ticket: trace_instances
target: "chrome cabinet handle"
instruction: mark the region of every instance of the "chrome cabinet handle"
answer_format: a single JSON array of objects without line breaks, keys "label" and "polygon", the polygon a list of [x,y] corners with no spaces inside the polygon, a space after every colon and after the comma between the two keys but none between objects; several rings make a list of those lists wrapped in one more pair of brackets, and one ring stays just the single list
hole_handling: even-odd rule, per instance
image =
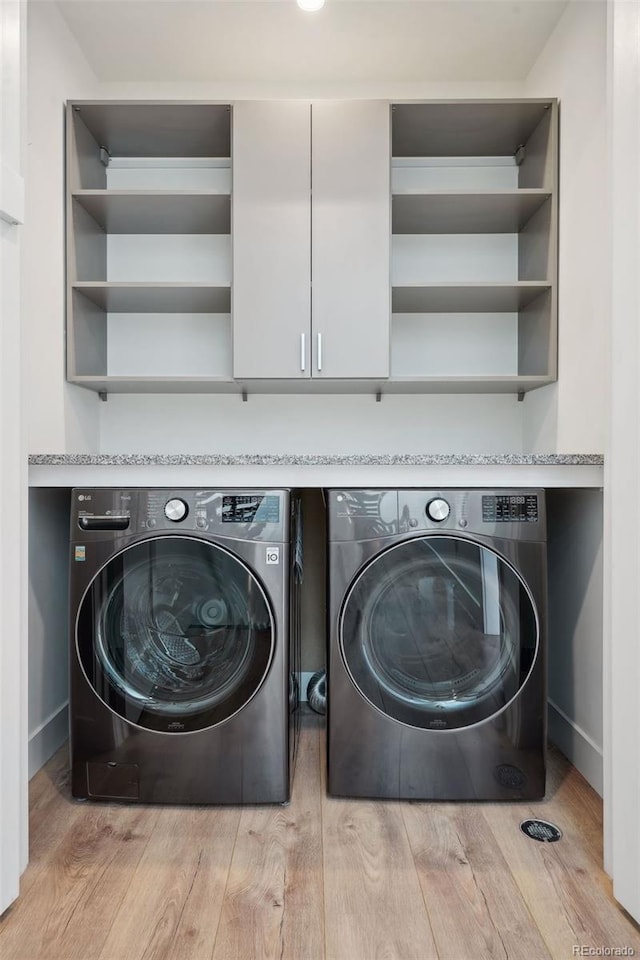
[{"label": "chrome cabinet handle", "polygon": [[305,371],[306,359],[305,338],[305,334],[301,332],[300,337],[300,363],[301,371],[304,372]]},{"label": "chrome cabinet handle", "polygon": [[318,332],[317,337],[317,367],[318,371],[322,371],[322,334]]}]

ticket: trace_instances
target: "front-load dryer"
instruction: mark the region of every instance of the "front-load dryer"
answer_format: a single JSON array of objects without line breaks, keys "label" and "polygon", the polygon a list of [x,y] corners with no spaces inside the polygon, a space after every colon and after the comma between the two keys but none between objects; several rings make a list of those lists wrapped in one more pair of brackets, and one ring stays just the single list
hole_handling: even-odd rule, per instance
[{"label": "front-load dryer", "polygon": [[465,800],[540,799],[545,793],[546,698],[546,528],[544,491],[538,489],[327,490],[329,607],[328,634],[328,792],[353,797]]},{"label": "front-load dryer", "polygon": [[299,630],[299,600],[295,542],[299,525],[299,501],[291,491],[203,489],[76,489],[72,491],[70,601],[70,741],[73,796],[92,799],[197,804],[284,802],[289,799],[295,748]]}]

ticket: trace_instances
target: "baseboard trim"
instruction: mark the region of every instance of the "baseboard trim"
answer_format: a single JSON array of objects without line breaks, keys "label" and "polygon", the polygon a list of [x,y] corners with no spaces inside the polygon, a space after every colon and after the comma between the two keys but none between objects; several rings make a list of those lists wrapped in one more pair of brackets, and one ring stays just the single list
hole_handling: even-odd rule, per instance
[{"label": "baseboard trim", "polygon": [[28,774],[29,778],[35,775],[48,760],[68,738],[68,700],[52,713],[29,734],[28,747]]},{"label": "baseboard trim", "polygon": [[548,700],[548,737],[550,742],[554,743],[580,772],[601,797],[603,793],[603,752],[601,747],[552,700]]}]

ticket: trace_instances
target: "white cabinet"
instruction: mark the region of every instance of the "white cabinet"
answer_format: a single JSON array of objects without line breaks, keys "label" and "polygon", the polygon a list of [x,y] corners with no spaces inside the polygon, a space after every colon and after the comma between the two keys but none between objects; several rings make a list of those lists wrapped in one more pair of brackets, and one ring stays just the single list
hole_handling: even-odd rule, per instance
[{"label": "white cabinet", "polygon": [[298,102],[240,103],[234,106],[233,150],[234,178],[233,228],[234,300],[234,377],[243,381],[266,379],[379,379],[388,376],[390,299],[389,281],[390,204],[389,197],[390,130],[388,104],[381,102],[325,102],[311,104]]},{"label": "white cabinet", "polygon": [[312,104],[312,303],[311,322],[314,348],[312,369],[314,377],[360,379],[387,378],[389,370],[390,293],[389,288],[390,224],[389,184],[390,128],[388,103],[360,101],[338,102],[325,101]]},{"label": "white cabinet", "polygon": [[234,284],[233,313],[233,375],[239,379],[279,378],[283,379],[307,377],[310,371],[311,233],[310,187],[311,183],[311,121],[309,104],[302,102],[239,102],[234,107],[233,142],[234,176],[233,228],[233,262]]},{"label": "white cabinet", "polygon": [[236,389],[231,378],[231,183],[230,152],[231,106],[210,103],[78,102],[67,105],[67,379],[99,391]]}]

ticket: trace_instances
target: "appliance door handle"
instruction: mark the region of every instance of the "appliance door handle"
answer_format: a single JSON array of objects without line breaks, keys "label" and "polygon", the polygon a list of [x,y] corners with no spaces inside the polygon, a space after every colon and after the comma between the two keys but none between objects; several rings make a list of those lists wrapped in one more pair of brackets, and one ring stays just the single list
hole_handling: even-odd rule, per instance
[{"label": "appliance door handle", "polygon": [[316,357],[317,361],[317,369],[319,373],[322,369],[322,334],[318,332],[317,337],[317,353]]},{"label": "appliance door handle", "polygon": [[306,354],[305,343],[306,339],[304,333],[300,333],[300,366],[301,372],[305,372],[306,360]]},{"label": "appliance door handle", "polygon": [[130,524],[130,517],[127,515],[97,515],[92,516],[81,516],[77,521],[79,528],[86,531],[97,530],[103,531],[112,530],[127,530]]}]

